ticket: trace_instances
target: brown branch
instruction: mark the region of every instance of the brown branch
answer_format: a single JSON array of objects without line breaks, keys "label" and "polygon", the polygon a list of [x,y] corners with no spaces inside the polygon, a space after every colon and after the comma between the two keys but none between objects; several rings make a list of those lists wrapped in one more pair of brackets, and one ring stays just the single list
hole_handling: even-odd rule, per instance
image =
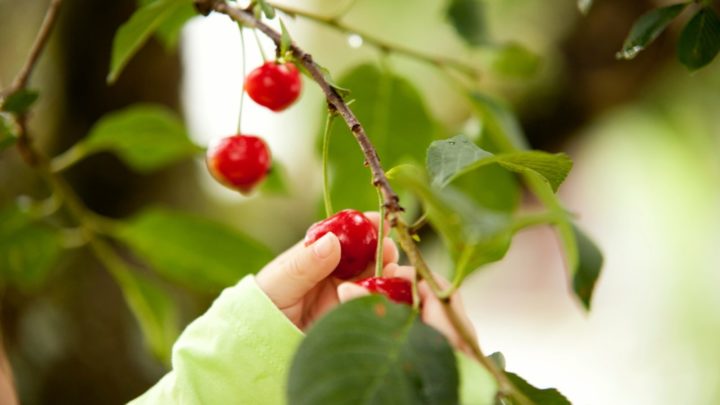
[{"label": "brown branch", "polygon": [[15,78],[10,88],[10,92],[14,92],[26,87],[31,74],[45,46],[56,21],[58,12],[61,6],[62,0],[51,0],[40,28],[32,46],[30,53],[23,66]]},{"label": "brown branch", "polygon": [[[45,46],[56,21],[62,0],[51,0],[40,28],[34,41],[28,57],[13,81],[10,87],[2,92],[2,97],[6,97],[18,91],[26,88],[30,77]],[[32,140],[28,133],[27,124],[27,115],[24,111],[17,115],[18,132],[17,135],[17,148],[24,161],[31,166],[36,166],[40,165],[43,159],[40,155],[32,146]]]},{"label": "brown branch", "polygon": [[[325,94],[329,108],[340,114],[352,132],[365,156],[366,162],[373,175],[373,183],[382,193],[385,206],[392,225],[398,233],[401,246],[406,253],[411,263],[416,269],[418,275],[428,283],[434,295],[440,299],[443,309],[454,328],[464,342],[470,349],[474,358],[490,372],[498,383],[498,392],[501,397],[513,397],[520,403],[528,403],[525,397],[515,389],[502,370],[484,355],[477,341],[451,306],[451,297],[444,296],[440,286],[422,257],[421,253],[413,241],[411,231],[400,215],[403,210],[399,203],[398,198],[388,181],[376,151],[361,124],[343,99],[326,78],[321,67],[315,63],[310,55],[293,43],[289,48],[293,55],[306,69]],[[217,0],[196,0],[196,5],[200,11],[211,9],[227,15],[235,21],[247,27],[257,29],[267,36],[280,48],[282,35],[255,17],[252,11],[237,8]]]}]

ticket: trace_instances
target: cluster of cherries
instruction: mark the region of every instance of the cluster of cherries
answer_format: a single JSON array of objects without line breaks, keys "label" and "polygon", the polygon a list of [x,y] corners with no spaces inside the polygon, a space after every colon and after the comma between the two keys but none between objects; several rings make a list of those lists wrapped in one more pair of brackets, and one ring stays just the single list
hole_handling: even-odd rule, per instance
[{"label": "cluster of cherries", "polygon": [[[208,148],[206,162],[211,175],[222,184],[243,194],[249,194],[268,174],[271,164],[271,155],[265,142],[259,137],[253,135],[237,134],[214,141]],[[378,240],[376,230],[372,223],[359,211],[347,209],[314,224],[308,229],[304,242],[307,247],[330,231],[337,236],[341,245],[341,260],[331,275],[344,280],[354,279],[374,261]],[[291,63],[269,61],[250,72],[245,81],[244,88],[253,101],[275,112],[283,111],[296,101],[301,91],[302,83],[298,69]],[[395,302],[412,304],[412,290],[410,281],[402,278],[390,277],[370,277],[354,282],[374,293],[382,293]]]}]

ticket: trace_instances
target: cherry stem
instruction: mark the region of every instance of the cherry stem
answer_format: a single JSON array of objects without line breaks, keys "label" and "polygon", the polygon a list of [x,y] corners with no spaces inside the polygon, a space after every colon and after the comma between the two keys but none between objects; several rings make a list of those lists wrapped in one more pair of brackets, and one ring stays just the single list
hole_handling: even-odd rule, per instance
[{"label": "cherry stem", "polygon": [[383,271],[383,258],[384,238],[385,234],[384,230],[385,226],[385,215],[386,215],[384,202],[382,194],[378,188],[376,188],[378,198],[379,212],[380,216],[379,217],[377,236],[376,260],[375,273],[375,277],[382,277]]},{"label": "cherry stem", "polygon": [[257,46],[259,50],[264,63],[267,62],[268,59],[261,42],[256,30],[253,30],[253,34],[255,38]]},{"label": "cherry stem", "polygon": [[245,87],[244,85],[246,73],[246,54],[243,27],[240,23],[238,26],[240,36],[241,54],[242,58],[241,67],[241,92],[240,97],[238,118],[237,129],[237,133],[240,134],[242,133],[242,122],[243,110],[245,94]]},{"label": "cherry stem", "polygon": [[329,172],[328,168],[329,164],[329,157],[330,131],[332,124],[336,114],[332,109],[329,109],[325,124],[323,139],[322,165],[323,185],[323,194],[326,217],[332,216],[334,212],[332,205],[331,195],[329,181]]}]

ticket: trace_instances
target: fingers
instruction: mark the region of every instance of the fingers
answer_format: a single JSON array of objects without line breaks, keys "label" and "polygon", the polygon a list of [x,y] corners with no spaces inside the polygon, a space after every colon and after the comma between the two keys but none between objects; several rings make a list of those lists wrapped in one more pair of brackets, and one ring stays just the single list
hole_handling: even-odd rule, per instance
[{"label": "fingers", "polygon": [[350,300],[371,294],[367,289],[356,284],[351,282],[344,282],[337,287],[338,300],[342,303],[344,303]]},{"label": "fingers", "polygon": [[280,309],[293,305],[302,299],[308,292],[333,271],[339,262],[341,250],[339,239],[332,233],[328,233],[306,248],[302,243],[297,244],[263,268],[256,277],[257,284]]},{"label": "fingers", "polygon": [[383,271],[383,275],[387,277],[398,277],[413,281],[415,277],[415,268],[412,266],[400,266],[395,263],[391,263],[386,266]]}]

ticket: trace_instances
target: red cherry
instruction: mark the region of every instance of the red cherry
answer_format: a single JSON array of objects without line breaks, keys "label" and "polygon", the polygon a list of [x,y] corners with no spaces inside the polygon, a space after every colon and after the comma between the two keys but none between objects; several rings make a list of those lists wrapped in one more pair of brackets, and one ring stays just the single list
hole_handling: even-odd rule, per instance
[{"label": "red cherry", "polygon": [[209,171],[216,180],[228,187],[244,193],[249,193],[259,183],[264,179],[268,172],[271,162],[271,157],[268,147],[261,138],[251,135],[235,135],[214,141],[207,149],[206,161]]},{"label": "red cherry", "polygon": [[298,97],[302,87],[302,83],[298,69],[292,63],[278,63],[273,61],[269,61],[250,72],[245,81],[245,89],[250,97],[257,103],[270,109],[277,112],[285,109],[293,103]]},{"label": "red cherry", "polygon": [[346,209],[324,220],[317,222],[310,226],[305,236],[304,245],[308,246],[330,231],[337,236],[341,245],[341,260],[331,275],[346,280],[354,277],[361,273],[374,260],[377,243],[377,235],[375,227],[362,213],[356,210]]},{"label": "red cherry", "polygon": [[404,278],[396,277],[372,277],[356,281],[355,283],[367,289],[372,293],[379,293],[383,294],[393,301],[398,303],[402,303],[412,305],[413,298],[412,295],[412,286],[410,281]]}]

